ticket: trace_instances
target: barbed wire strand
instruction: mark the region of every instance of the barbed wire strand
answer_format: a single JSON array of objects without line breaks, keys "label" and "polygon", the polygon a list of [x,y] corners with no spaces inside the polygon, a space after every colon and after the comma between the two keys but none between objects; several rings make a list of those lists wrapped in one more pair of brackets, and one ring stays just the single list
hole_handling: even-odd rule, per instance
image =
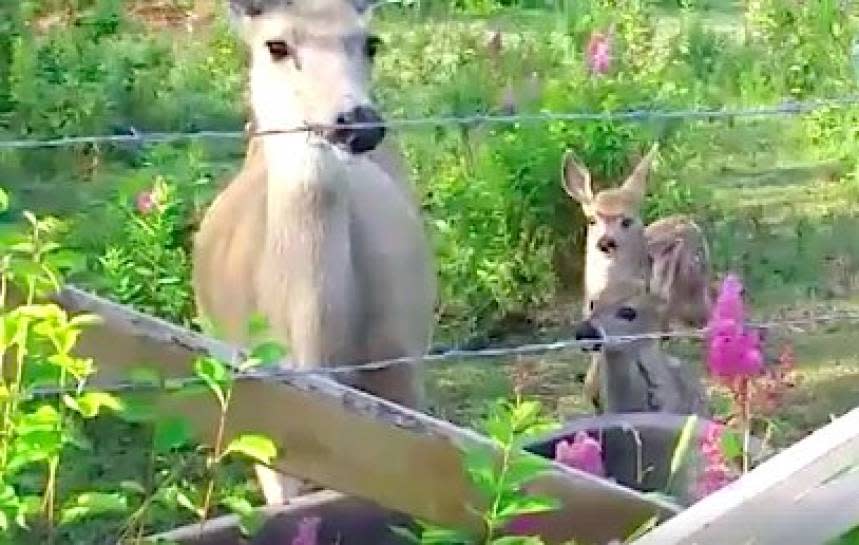
[{"label": "barbed wire strand", "polygon": [[[796,101],[787,101],[774,105],[732,109],[718,108],[663,110],[651,110],[647,109],[600,112],[549,112],[506,114],[477,114],[461,116],[434,116],[392,119],[380,122],[333,125],[308,125],[282,129],[259,131],[251,135],[255,137],[304,132],[316,133],[331,129],[368,128],[384,127],[394,129],[404,129],[450,125],[467,126],[483,124],[503,124],[536,123],[558,121],[573,122],[604,121],[620,121],[639,122],[654,119],[702,119],[793,116],[829,108],[840,108],[859,104],[859,95],[848,95],[841,97]],[[42,140],[36,139],[22,139],[0,140],[0,150],[15,150],[57,148],[90,144],[127,144],[164,143],[193,139],[241,139],[250,136],[242,131],[143,132],[131,127],[128,134],[73,136]]]},{"label": "barbed wire strand", "polygon": [[[667,332],[605,337],[601,339],[569,339],[540,343],[531,343],[508,347],[487,348],[474,350],[460,349],[450,349],[443,352],[414,357],[410,356],[380,360],[356,365],[340,365],[307,369],[293,369],[288,361],[282,362],[276,367],[266,367],[232,373],[232,380],[249,380],[280,381],[309,376],[333,376],[378,371],[398,365],[434,364],[454,360],[474,359],[485,360],[519,356],[535,356],[553,352],[592,348],[596,346],[611,346],[645,340],[680,339],[701,339],[706,337],[709,329],[702,328]],[[110,393],[149,391],[173,391],[206,384],[203,380],[195,375],[155,382],[123,381],[108,383],[91,384],[82,389],[71,387],[55,387],[37,388],[30,392],[30,396],[36,398],[95,391]],[[789,319],[773,320],[761,322],[750,322],[747,327],[761,331],[768,331],[776,329],[788,329],[795,332],[799,327],[843,321],[859,322],[859,312],[842,312]],[[237,362],[249,358],[248,350],[234,349],[234,358]]]}]

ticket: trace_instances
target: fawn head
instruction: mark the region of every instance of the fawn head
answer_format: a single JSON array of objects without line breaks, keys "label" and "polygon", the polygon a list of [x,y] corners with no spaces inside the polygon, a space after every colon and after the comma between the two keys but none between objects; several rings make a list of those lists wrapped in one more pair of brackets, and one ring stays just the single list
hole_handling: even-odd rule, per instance
[{"label": "fawn head", "polygon": [[[578,324],[575,330],[575,339],[599,341],[609,337],[645,334],[657,332],[660,327],[665,304],[658,298],[648,292],[645,281],[631,280],[614,283],[601,292],[594,302],[590,316]],[[628,342],[606,348],[602,343],[595,343],[592,348],[586,351],[616,350],[623,351],[627,347],[639,345],[643,342],[653,342],[648,340]]]},{"label": "fawn head", "polygon": [[[279,130],[308,126],[316,129],[328,141],[349,152],[359,154],[375,149],[385,136],[382,120],[370,98],[369,85],[370,68],[380,42],[378,38],[368,32],[367,25],[373,2],[369,0],[230,0],[230,16],[250,51],[251,59],[250,81],[251,101],[260,130]],[[349,127],[355,124],[365,124],[369,126]]]},{"label": "fawn head", "polygon": [[580,204],[587,220],[587,247],[588,253],[595,250],[610,258],[623,251],[631,244],[638,248],[643,244],[643,227],[640,212],[641,205],[646,193],[646,182],[653,158],[658,148],[655,144],[647,155],[640,161],[625,182],[619,187],[604,190],[594,194],[589,170],[574,159],[572,152],[567,152],[564,158],[562,172],[563,188],[569,196]]}]

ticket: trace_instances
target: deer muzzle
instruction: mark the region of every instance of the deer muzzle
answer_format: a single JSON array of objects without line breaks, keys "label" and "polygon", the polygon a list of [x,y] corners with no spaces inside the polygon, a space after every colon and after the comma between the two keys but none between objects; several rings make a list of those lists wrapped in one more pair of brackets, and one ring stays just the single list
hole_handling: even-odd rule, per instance
[{"label": "deer muzzle", "polygon": [[[576,327],[574,331],[574,337],[576,341],[600,341],[604,339],[604,336],[602,331],[594,326],[590,320],[585,320]],[[583,351],[588,352],[597,352],[602,349],[603,343],[597,342],[587,346],[583,347]]]}]

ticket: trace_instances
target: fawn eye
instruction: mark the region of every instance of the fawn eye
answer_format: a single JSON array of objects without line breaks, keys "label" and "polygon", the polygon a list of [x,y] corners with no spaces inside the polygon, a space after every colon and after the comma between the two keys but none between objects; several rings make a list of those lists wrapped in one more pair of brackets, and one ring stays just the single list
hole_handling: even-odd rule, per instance
[{"label": "fawn eye", "polygon": [[272,40],[265,43],[265,44],[273,60],[280,61],[286,58],[294,55],[294,50],[286,41],[280,40]]},{"label": "fawn eye", "polygon": [[588,225],[592,226],[596,224],[596,218],[592,216],[587,216],[587,221]]},{"label": "fawn eye", "polygon": [[619,308],[616,313],[616,316],[620,319],[631,322],[636,319],[637,315],[636,310],[630,307],[625,306]]},{"label": "fawn eye", "polygon": [[633,219],[628,217],[624,217],[621,221],[621,226],[625,229],[631,227],[633,223]]},{"label": "fawn eye", "polygon": [[383,45],[382,39],[375,35],[369,35],[366,40],[365,45],[365,55],[371,60],[375,58],[379,50]]}]

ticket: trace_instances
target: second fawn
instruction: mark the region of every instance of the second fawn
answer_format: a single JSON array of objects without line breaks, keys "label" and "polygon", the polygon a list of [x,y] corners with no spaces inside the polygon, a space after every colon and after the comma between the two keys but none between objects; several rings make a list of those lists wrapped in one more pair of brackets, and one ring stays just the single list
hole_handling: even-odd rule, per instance
[{"label": "second fawn", "polygon": [[[564,159],[562,172],[563,186],[568,195],[579,203],[587,220],[583,316],[590,316],[594,302],[607,287],[619,282],[643,280],[650,292],[660,298],[664,307],[659,328],[667,331],[673,321],[693,327],[703,327],[709,313],[710,303],[710,269],[709,250],[703,232],[695,222],[685,216],[677,215],[662,218],[646,227],[641,220],[641,206],[646,193],[647,178],[658,147],[654,145],[621,186],[594,192],[589,171],[568,152]],[[592,364],[586,380],[586,389],[596,407],[600,408],[596,385],[596,366]]]}]

